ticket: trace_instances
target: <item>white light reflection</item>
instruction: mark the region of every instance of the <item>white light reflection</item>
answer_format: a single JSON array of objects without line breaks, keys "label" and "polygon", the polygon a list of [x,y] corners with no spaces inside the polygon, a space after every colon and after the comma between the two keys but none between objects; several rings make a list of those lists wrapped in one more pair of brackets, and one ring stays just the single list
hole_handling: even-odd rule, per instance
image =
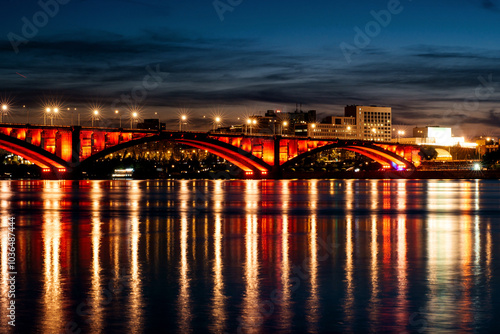
[{"label": "white light reflection", "polygon": [[252,215],[248,214],[246,221],[246,233],[245,235],[246,259],[244,267],[245,292],[243,297],[242,324],[244,328],[244,332],[258,333],[261,332],[260,328],[262,324],[262,315],[260,311],[259,282],[258,238],[258,222],[257,215]]},{"label": "white light reflection", "polygon": [[223,180],[214,180],[214,208],[214,212],[219,213],[222,211],[224,199]]},{"label": "white light reflection", "polygon": [[281,289],[279,306],[281,305],[279,317],[279,327],[283,330],[288,330],[293,317],[293,313],[291,307],[291,297],[292,293],[291,288],[290,271],[289,226],[289,219],[288,215],[283,215],[282,226],[282,243],[281,273]]},{"label": "white light reflection", "polygon": [[[48,210],[52,203],[47,199],[45,199],[42,233],[43,251],[43,290],[41,302],[41,333],[59,333],[63,331],[64,327],[64,323],[60,321],[63,317],[64,312],[63,305],[63,289],[61,281],[61,270],[60,266],[61,250],[61,240],[62,232],[59,211]],[[52,197],[55,202],[59,202],[58,198]],[[45,190],[42,196],[45,197]]]},{"label": "white light reflection", "polygon": [[310,188],[309,193],[310,199],[309,201],[311,210],[314,212],[317,208],[318,198],[318,181],[316,180],[312,180],[309,182]]},{"label": "white light reflection", "polygon": [[407,181],[403,179],[401,179],[397,181],[397,205],[398,211],[401,211],[406,210],[407,200],[407,193],[406,189]]},{"label": "white light reflection", "polygon": [[189,276],[190,272],[189,267],[189,262],[187,253],[188,251],[188,219],[187,214],[184,210],[181,214],[180,248],[181,255],[179,271],[179,283],[178,306],[177,306],[179,318],[178,323],[179,324],[178,328],[181,333],[186,333],[190,332],[190,325],[192,316],[191,313],[190,280]]},{"label": "white light reflection", "polygon": [[224,294],[224,279],[223,274],[224,266],[222,256],[222,220],[220,214],[215,214],[215,221],[214,244],[214,252],[213,275],[214,287],[212,305],[212,324],[210,330],[215,333],[223,333],[225,330],[225,324],[227,319],[226,310],[226,297]]},{"label": "white light reflection", "polygon": [[368,307],[370,324],[372,325],[371,332],[376,331],[376,327],[375,327],[379,312],[379,277],[378,254],[378,240],[377,221],[377,217],[372,215],[371,230],[371,264],[370,268],[371,274],[370,273],[371,281],[371,294]]},{"label": "white light reflection", "polygon": [[346,207],[347,211],[352,211],[353,209],[354,198],[353,183],[355,181],[351,180],[345,180],[345,184],[346,190],[345,194],[346,198]]},{"label": "white light reflection", "polygon": [[289,208],[290,196],[290,188],[289,190],[290,185],[290,181],[288,180],[282,180],[281,182],[280,180],[281,186],[281,196],[282,212],[285,213],[287,212]]},{"label": "white light reflection", "polygon": [[371,200],[370,198],[371,204],[371,209],[373,210],[377,210],[379,207],[378,198],[378,194],[379,188],[378,190],[379,184],[378,186],[379,181],[377,180],[370,180],[371,190],[370,195],[371,193]]},{"label": "white light reflection", "polygon": [[408,322],[409,316],[408,312],[409,302],[407,294],[408,294],[407,255],[407,239],[406,218],[402,214],[398,219],[397,232],[397,270],[396,272],[398,285],[397,287],[398,291],[397,298],[398,311],[396,315],[396,320],[398,325],[398,329],[405,329]]},{"label": "white light reflection", "polygon": [[101,225],[98,214],[94,211],[92,219],[91,244],[92,252],[91,277],[91,282],[89,304],[91,308],[90,328],[92,332],[103,332],[103,310],[102,306],[103,300],[101,276],[100,251],[101,236],[100,225]]},{"label": "white light reflection", "polygon": [[352,217],[346,217],[346,250],[345,248],[346,256],[345,272],[346,278],[345,277],[346,289],[346,295],[344,305],[344,310],[345,324],[349,327],[353,325],[354,321],[354,288],[353,273],[354,275],[353,254],[354,250],[353,243],[353,234]]},{"label": "white light reflection", "polygon": [[[453,275],[457,276],[457,268],[460,268],[461,247],[458,239],[457,224],[453,216],[448,216],[440,214],[433,214],[429,216],[427,246],[429,260],[427,261],[428,267],[427,277],[428,277],[429,290],[426,309],[428,309],[427,313],[428,321],[432,323],[455,323],[456,319],[456,302],[454,291],[457,287],[453,279]],[[439,197],[436,191],[430,191],[429,197]],[[433,206],[431,203],[433,200],[429,198],[429,206]]]},{"label": "white light reflection", "polygon": [[313,215],[310,220],[309,243],[309,249],[310,253],[309,266],[310,280],[311,290],[307,301],[306,314],[308,325],[308,332],[310,333],[317,332],[320,312],[320,307],[318,283],[318,241],[317,222],[316,215]]},{"label": "white light reflection", "polygon": [[130,217],[130,235],[129,244],[130,278],[130,289],[128,306],[129,310],[129,324],[126,331],[133,333],[140,333],[143,329],[143,308],[142,285],[142,269],[139,260],[139,243],[141,235],[140,231],[139,208],[139,200],[142,194],[139,185],[140,181],[132,181],[128,197],[129,202],[132,203],[129,211]]},{"label": "white light reflection", "polygon": [[260,185],[260,181],[256,180],[246,180],[245,183],[245,199],[247,211],[247,213],[252,213],[256,211],[256,208],[257,210],[259,206],[260,194],[261,196],[259,187]]}]

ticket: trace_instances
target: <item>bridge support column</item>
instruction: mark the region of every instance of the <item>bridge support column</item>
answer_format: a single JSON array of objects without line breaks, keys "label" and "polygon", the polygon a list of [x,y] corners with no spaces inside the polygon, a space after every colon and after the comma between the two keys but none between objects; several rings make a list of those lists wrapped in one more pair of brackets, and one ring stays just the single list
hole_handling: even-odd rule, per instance
[{"label": "bridge support column", "polygon": [[270,171],[270,177],[273,178],[278,179],[282,177],[282,170],[280,164],[280,148],[281,136],[275,136],[274,139],[274,163],[272,169],[272,171]]},{"label": "bridge support column", "polygon": [[81,126],[73,126],[72,129],[72,153],[70,165],[71,165],[71,169],[68,174],[69,178],[74,179],[79,179],[80,177],[80,172],[79,168],[77,168],[80,163],[80,159],[81,143],[80,138]]}]

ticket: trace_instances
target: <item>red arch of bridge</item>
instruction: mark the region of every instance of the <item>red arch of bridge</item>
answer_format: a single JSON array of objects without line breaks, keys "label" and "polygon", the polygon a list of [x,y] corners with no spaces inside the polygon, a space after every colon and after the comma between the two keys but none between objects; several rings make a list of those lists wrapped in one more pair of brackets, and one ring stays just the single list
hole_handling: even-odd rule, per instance
[{"label": "red arch of bridge", "polygon": [[39,147],[21,140],[4,134],[0,134],[0,148],[20,156],[29,161],[42,168],[59,169],[64,169],[68,168],[68,163],[54,154],[51,153]]},{"label": "red arch of bridge", "polygon": [[[161,132],[157,134],[133,140],[110,147],[92,155],[80,163],[81,166],[122,149],[148,142],[155,141],[168,140],[188,145],[197,148],[204,149],[229,161],[239,167],[246,172],[256,172],[264,174],[274,168],[261,159],[254,156],[252,154],[234,146],[212,138],[206,133]],[[310,155],[318,153],[322,151],[334,148],[341,148],[362,154],[386,166],[391,166],[395,168],[405,167],[406,168],[414,168],[413,164],[396,154],[370,143],[364,143],[358,144],[354,141],[341,141],[323,146],[301,154],[284,163],[281,167],[285,167],[294,163],[298,160]],[[0,148],[4,149],[20,156],[30,161],[43,168],[61,169],[70,167],[70,163],[65,161],[54,154],[40,148],[24,141],[4,134],[0,134]]]},{"label": "red arch of bridge", "polygon": [[273,168],[260,159],[234,146],[209,138],[206,133],[181,133],[174,132],[172,133],[162,133],[125,142],[108,148],[90,156],[80,163],[80,168],[88,164],[115,152],[123,149],[149,142],[166,140],[184,144],[197,148],[205,150],[227,160],[240,168],[245,172],[266,173]]},{"label": "red arch of bridge", "polygon": [[281,167],[286,167],[291,166],[298,161],[308,156],[316,154],[329,149],[340,148],[361,154],[387,167],[411,169],[415,168],[413,163],[394,153],[372,144],[371,142],[366,145],[357,145],[356,142],[344,142],[340,141],[335,143],[319,147],[307,152],[303,153],[284,163]]}]

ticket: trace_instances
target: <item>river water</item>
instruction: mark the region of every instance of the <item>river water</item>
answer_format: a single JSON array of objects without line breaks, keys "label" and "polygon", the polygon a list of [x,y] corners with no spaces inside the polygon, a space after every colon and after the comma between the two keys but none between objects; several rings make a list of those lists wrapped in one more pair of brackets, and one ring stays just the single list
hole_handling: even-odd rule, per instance
[{"label": "river water", "polygon": [[[284,332],[423,332],[492,331],[500,328],[499,306],[500,278],[497,274],[500,261],[497,243],[500,238],[500,182],[481,180],[231,180],[161,181],[0,181],[1,240],[0,245],[0,331],[27,333],[93,333]],[[15,226],[15,268],[8,266],[9,227]],[[15,269],[15,296],[9,296],[11,269]],[[9,306],[15,303],[15,327],[9,325]]]}]

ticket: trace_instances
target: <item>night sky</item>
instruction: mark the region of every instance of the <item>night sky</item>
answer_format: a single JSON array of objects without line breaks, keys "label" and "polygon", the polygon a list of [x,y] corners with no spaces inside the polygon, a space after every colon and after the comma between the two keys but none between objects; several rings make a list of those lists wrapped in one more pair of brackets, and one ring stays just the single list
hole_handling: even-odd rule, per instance
[{"label": "night sky", "polygon": [[[226,125],[237,123],[237,118],[269,109],[294,110],[296,103],[303,103],[303,110],[316,109],[321,116],[342,115],[345,104],[384,105],[393,107],[394,123],[411,128],[416,125],[452,126],[456,135],[500,135],[500,108],[497,108],[500,95],[500,0],[452,0],[324,1],[209,0],[183,1],[135,0],[59,0],[58,10],[51,4],[48,16],[37,1],[21,1],[3,0],[0,27],[2,35],[0,97],[12,100],[11,116],[13,121],[24,121],[26,113],[20,106],[28,105],[33,117],[42,113],[42,104],[52,99],[60,100],[64,106],[86,111],[99,104],[105,114],[112,115],[113,109],[141,108],[143,118],[153,117],[155,112],[173,128],[180,112],[189,111],[192,128],[210,128],[208,118],[222,113]],[[69,122],[69,115],[63,116],[60,123]],[[37,31],[26,29],[31,24]]]}]

